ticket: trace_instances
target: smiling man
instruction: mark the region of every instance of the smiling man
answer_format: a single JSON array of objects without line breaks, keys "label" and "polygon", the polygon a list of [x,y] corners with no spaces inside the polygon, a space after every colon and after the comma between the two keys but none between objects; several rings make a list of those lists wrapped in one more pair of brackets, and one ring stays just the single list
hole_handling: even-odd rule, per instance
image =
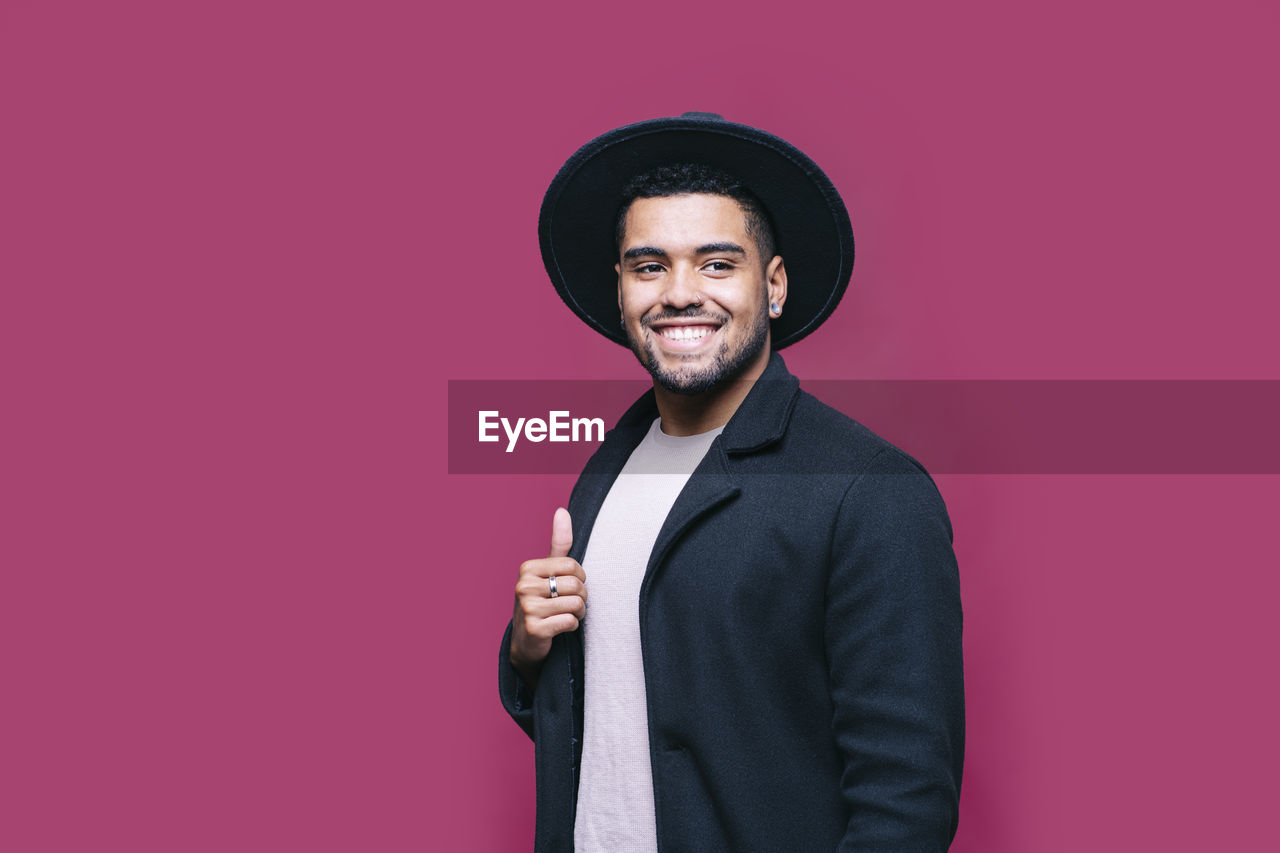
[{"label": "smiling man", "polygon": [[666,434],[697,434],[724,424],[769,360],[769,318],[780,314],[786,298],[787,277],[782,257],[774,256],[772,231],[757,200],[728,175],[704,166],[685,164],[658,168],[632,181],[622,195],[630,203],[619,218],[618,249],[621,261],[615,265],[620,316],[633,351],[655,379],[655,391],[672,417],[663,427]]},{"label": "smiling man", "polygon": [[962,620],[950,525],[939,492],[918,462],[800,389],[776,351],[810,333],[834,310],[850,279],[854,246],[846,208],[825,174],[797,148],[765,132],[701,113],[622,127],[587,144],[564,165],[545,197],[539,226],[544,262],[562,298],[582,319],[611,340],[629,346],[653,378],[654,388],[625,413],[581,474],[568,505],[553,514],[550,556],[522,563],[498,668],[503,706],[535,741],[538,851],[944,851],[955,834],[963,751]]}]

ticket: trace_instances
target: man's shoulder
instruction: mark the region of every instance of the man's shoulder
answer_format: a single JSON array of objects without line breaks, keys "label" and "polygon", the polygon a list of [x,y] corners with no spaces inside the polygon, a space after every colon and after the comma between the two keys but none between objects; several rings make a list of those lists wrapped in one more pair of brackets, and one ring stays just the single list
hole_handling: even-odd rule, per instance
[{"label": "man's shoulder", "polygon": [[[950,539],[952,532],[945,502],[933,478],[919,461],[869,428],[802,390],[798,395],[787,442],[798,447],[794,452],[807,456],[797,465],[812,470],[821,465],[830,477],[806,478],[812,481],[831,480],[839,494],[838,502],[843,512],[853,513],[864,519],[863,527],[873,526],[882,531],[893,531],[894,535],[915,536],[925,530],[938,531]],[[814,494],[832,494],[814,482]]]},{"label": "man's shoulder", "polygon": [[787,433],[787,453],[807,468],[818,466],[827,472],[855,477],[868,472],[909,474],[930,479],[925,467],[908,453],[855,419],[825,403],[802,388],[798,394]]}]

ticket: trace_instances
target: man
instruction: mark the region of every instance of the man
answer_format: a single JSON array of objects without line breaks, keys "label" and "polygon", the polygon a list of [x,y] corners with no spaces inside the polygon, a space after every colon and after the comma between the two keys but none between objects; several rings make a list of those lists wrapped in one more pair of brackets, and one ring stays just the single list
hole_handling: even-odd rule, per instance
[{"label": "man", "polygon": [[849,281],[854,247],[847,212],[832,184],[809,158],[779,138],[708,113],[621,127],[583,147],[558,174],[544,199],[539,234],[548,271],[565,302],[597,331],[631,348],[653,377],[655,387],[627,411],[582,472],[565,510],[554,513],[550,556],[521,564],[512,621],[502,639],[499,682],[505,708],[535,741],[538,851],[944,851],[955,833],[963,750],[963,690],[958,579],[945,507],[928,474],[909,456],[799,389],[776,350],[808,334],[831,313]]}]

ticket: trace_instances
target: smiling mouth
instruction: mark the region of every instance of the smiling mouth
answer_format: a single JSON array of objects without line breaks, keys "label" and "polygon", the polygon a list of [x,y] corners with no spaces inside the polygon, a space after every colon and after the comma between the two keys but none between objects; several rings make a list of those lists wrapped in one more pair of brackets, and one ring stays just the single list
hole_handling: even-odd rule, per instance
[{"label": "smiling mouth", "polygon": [[653,328],[655,332],[667,341],[695,343],[704,339],[715,333],[719,326],[699,324],[695,325],[671,325]]}]

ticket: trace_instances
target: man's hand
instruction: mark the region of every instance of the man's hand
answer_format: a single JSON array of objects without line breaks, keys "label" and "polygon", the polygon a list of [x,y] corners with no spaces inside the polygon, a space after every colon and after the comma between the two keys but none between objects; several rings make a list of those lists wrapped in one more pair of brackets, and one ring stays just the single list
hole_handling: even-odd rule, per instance
[{"label": "man's hand", "polygon": [[[547,558],[526,561],[521,565],[515,591],[510,658],[512,664],[530,690],[535,687],[542,662],[548,655],[554,635],[577,629],[586,612],[587,594],[584,571],[577,561],[567,556],[572,545],[571,517],[566,509],[558,508],[554,514],[550,553]],[[553,579],[556,596],[552,597]]]}]

